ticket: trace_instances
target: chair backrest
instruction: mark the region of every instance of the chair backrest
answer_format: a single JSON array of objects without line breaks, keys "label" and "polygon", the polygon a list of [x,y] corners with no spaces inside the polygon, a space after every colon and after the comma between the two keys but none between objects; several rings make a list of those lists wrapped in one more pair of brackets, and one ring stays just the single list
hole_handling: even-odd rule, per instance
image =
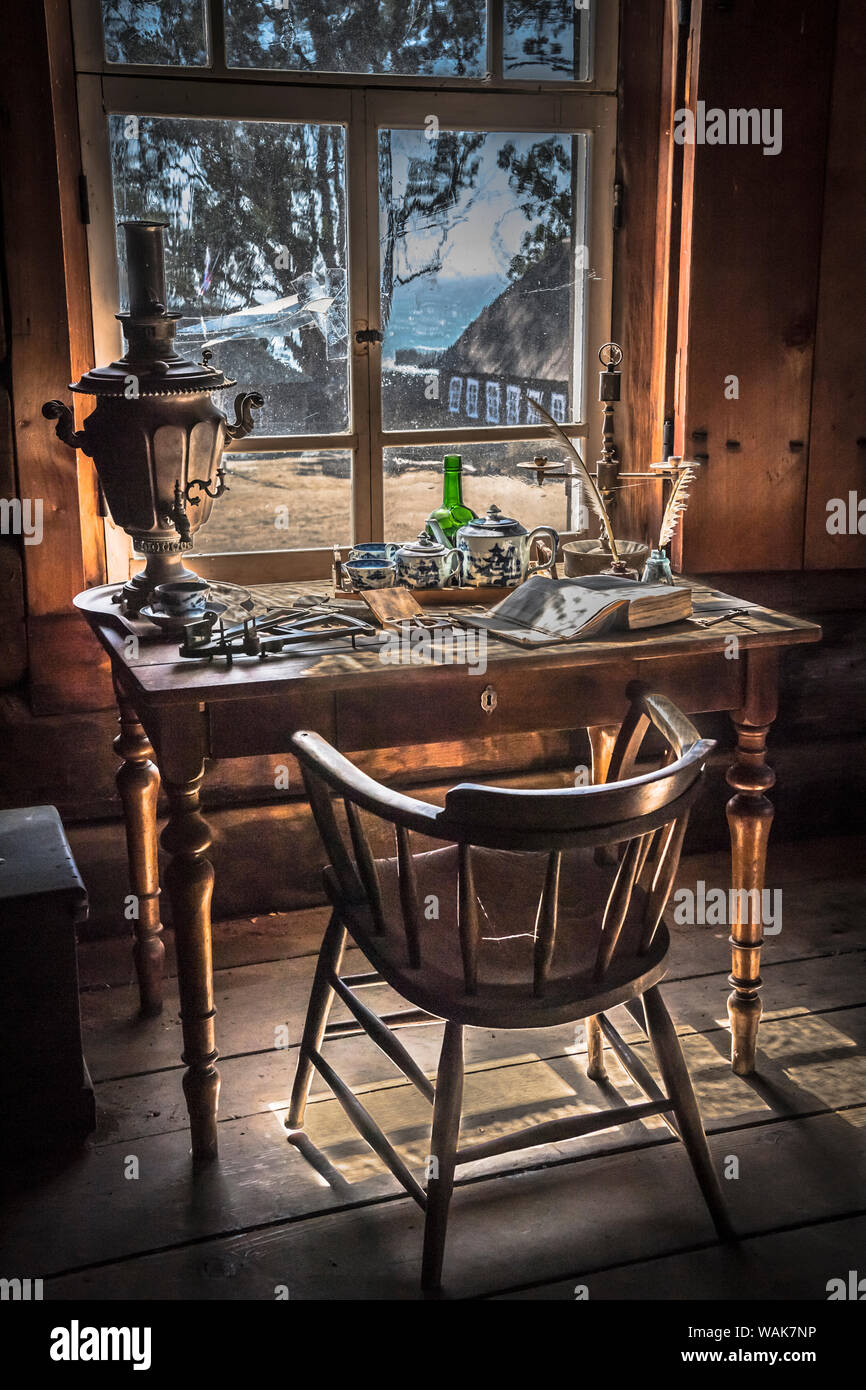
[{"label": "chair backrest", "polygon": [[[360,813],[365,810],[394,827],[400,911],[409,965],[421,969],[424,963],[424,919],[410,839],[411,831],[458,847],[457,920],[465,990],[470,996],[483,988],[480,915],[473,868],[473,848],[547,855],[535,920],[533,953],[526,986],[537,998],[544,994],[556,944],[562,854],[573,848],[595,848],[597,862],[610,864],[611,883],[593,973],[601,983],[616,958],[616,947],[638,885],[644,896],[639,953],[650,950],[673,884],[689,814],[713,741],[701,739],[695,728],[671,701],[635,683],[626,690],[631,703],[614,747],[606,783],[560,789],[521,790],[463,783],[446,793],[444,808],[397,792],[369,778],[316,733],[298,732],[293,741],[314,816],[342,894],[349,903],[368,906],[375,935],[386,932],[380,871]],[[662,766],[635,776],[634,767],[646,733],[652,725],[661,739],[665,760]],[[330,793],[343,799],[349,836],[340,831]]]}]

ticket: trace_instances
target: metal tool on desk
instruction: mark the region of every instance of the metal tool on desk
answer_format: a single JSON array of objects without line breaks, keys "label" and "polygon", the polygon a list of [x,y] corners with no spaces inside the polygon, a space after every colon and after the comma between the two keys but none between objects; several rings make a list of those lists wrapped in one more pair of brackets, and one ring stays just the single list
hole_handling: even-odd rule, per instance
[{"label": "metal tool on desk", "polygon": [[[312,641],[330,642],[348,638],[354,648],[358,636],[373,636],[377,631],[371,624],[337,611],[316,607],[301,613],[285,608],[228,627],[208,615],[184,627],[179,655],[189,658],[204,658],[223,657],[230,667],[235,656],[255,656],[262,659],[291,647]],[[213,635],[216,624],[219,636]]]},{"label": "metal tool on desk", "polygon": [[[752,611],[752,607],[739,607],[726,610],[720,613],[706,616],[693,616],[688,620],[701,628],[707,628],[726,621],[737,621],[741,619]],[[748,627],[747,622],[740,624]]]},{"label": "metal tool on desk", "polygon": [[391,587],[383,589],[362,591],[361,597],[383,628],[409,626],[428,629],[448,628],[454,625],[448,617],[434,616],[424,611],[411,589]]}]

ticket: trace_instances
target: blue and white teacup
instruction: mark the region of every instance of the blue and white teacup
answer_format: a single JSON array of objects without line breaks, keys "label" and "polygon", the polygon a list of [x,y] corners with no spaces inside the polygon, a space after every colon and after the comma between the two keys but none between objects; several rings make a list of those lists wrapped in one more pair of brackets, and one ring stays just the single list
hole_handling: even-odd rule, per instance
[{"label": "blue and white teacup", "polygon": [[395,583],[395,567],[393,562],[376,558],[351,558],[345,563],[344,568],[350,579],[355,590],[374,589],[393,587]]},{"label": "blue and white teacup", "polygon": [[352,547],[349,553],[349,562],[364,560],[374,560],[380,563],[391,563],[395,558],[399,548],[398,544],[385,542],[362,542]]},{"label": "blue and white teacup", "polygon": [[177,618],[188,616],[193,617],[204,611],[210,591],[210,586],[206,580],[194,579],[167,582],[156,587],[154,595],[157,604],[164,613]]}]

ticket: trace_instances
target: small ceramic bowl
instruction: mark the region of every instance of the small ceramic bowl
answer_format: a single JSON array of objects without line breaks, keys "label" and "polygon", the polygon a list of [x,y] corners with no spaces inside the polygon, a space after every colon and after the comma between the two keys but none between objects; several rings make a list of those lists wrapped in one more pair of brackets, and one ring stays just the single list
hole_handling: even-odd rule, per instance
[{"label": "small ceramic bowl", "polygon": [[204,610],[210,591],[210,585],[204,580],[195,579],[170,582],[157,586],[154,592],[155,603],[165,614],[176,617],[187,615],[195,615]]},{"label": "small ceramic bowl", "polygon": [[399,548],[398,544],[385,542],[364,542],[353,546],[349,553],[349,562],[368,560],[374,560],[381,564],[390,564],[394,559]]},{"label": "small ceramic bowl", "polygon": [[394,564],[382,559],[370,558],[351,559],[343,566],[352,583],[354,589],[359,590],[393,587],[395,583],[395,569]]},{"label": "small ceramic bowl", "polygon": [[[610,568],[611,560],[610,552],[604,549],[599,540],[582,539],[574,541],[565,542],[562,547],[566,577],[575,577],[598,574]],[[616,539],[616,545],[621,559],[640,575],[650,555],[650,547],[642,542]]]}]

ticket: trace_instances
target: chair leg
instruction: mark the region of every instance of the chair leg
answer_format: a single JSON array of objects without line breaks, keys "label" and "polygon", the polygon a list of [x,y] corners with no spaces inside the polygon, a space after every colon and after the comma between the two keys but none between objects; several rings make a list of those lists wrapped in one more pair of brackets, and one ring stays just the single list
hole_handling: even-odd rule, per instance
[{"label": "chair leg", "polygon": [[719,1181],[713,1165],[697,1101],[676,1031],[658,988],[653,986],[643,996],[648,1030],[666,1091],[673,1104],[681,1135],[696,1177],[720,1238],[727,1240],[736,1238],[726,1211]]},{"label": "chair leg", "polygon": [[455,1158],[461,1113],[463,1085],[463,1047],[462,1026],[450,1021],[446,1023],[436,1082],[431,1145],[431,1170],[427,1185],[427,1199],[422,1267],[422,1288],[425,1293],[437,1292],[440,1287],[449,1208],[454,1182]]},{"label": "chair leg", "polygon": [[599,1082],[605,1081],[607,1077],[603,1054],[604,1050],[604,1042],[600,1024],[597,1016],[590,1016],[585,1019],[585,1030],[587,1049],[587,1059],[586,1074],[589,1079]]},{"label": "chair leg", "polygon": [[310,1053],[321,1048],[335,992],[329,978],[332,971],[339,972],[346,939],[346,930],[336,912],[332,915],[324,936],[316,968],[301,1042],[286,1128],[290,1130],[302,1129],[314,1069]]}]

